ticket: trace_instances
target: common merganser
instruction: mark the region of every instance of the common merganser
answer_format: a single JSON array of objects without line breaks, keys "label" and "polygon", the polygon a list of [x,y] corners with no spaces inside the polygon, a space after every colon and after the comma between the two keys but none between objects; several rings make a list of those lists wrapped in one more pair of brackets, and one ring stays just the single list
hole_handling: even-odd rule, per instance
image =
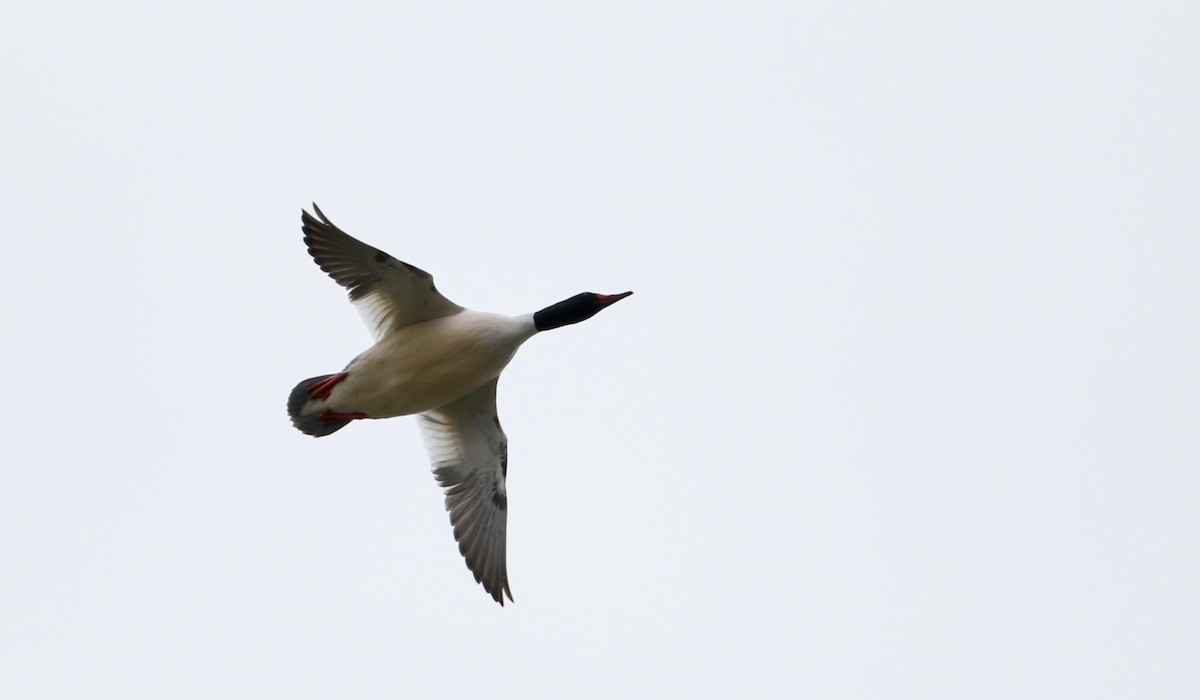
[{"label": "common merganser", "polygon": [[445,490],[445,503],[460,551],[477,582],[503,607],[505,595],[513,601],[506,570],[506,499],[507,441],[496,412],[497,379],[523,342],[539,332],[583,321],[633,292],[606,295],[584,292],[533,313],[513,317],[469,310],[451,302],[439,293],[430,274],[357,240],[336,227],[314,203],[315,217],[302,210],[303,237],[316,264],[344,288],[376,338],[375,344],[352,360],[340,373],[309,378],[297,384],[288,398],[288,411],[293,424],[304,433],[317,437],[331,434],[355,420],[415,415],[438,483]]}]

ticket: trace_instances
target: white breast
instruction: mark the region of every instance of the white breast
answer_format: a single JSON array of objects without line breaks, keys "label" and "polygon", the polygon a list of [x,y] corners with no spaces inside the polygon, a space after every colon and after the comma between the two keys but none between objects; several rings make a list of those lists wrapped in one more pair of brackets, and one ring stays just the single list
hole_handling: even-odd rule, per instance
[{"label": "white breast", "polygon": [[440,407],[476,389],[499,375],[523,342],[536,332],[531,315],[515,317],[465,310],[460,313],[403,327],[389,334],[347,366],[348,377],[336,387],[326,404],[326,409],[341,412],[362,412],[375,419],[418,413]]}]

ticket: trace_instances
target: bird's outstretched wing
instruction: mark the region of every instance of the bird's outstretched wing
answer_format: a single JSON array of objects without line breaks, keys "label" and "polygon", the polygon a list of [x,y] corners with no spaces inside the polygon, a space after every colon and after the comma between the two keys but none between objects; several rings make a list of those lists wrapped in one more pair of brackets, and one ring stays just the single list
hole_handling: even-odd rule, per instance
[{"label": "bird's outstretched wing", "polygon": [[336,282],[349,290],[349,297],[361,314],[377,340],[393,330],[412,324],[457,313],[463,308],[445,298],[436,288],[431,274],[391,256],[350,236],[335,226],[314,203],[315,217],[302,210],[302,227],[308,250],[321,269],[329,274]]},{"label": "bird's outstretched wing", "polygon": [[506,570],[506,537],[507,503],[505,484],[507,461],[507,441],[498,419],[496,408],[497,379],[493,379],[475,391],[440,408],[419,414],[419,424],[436,478],[445,491],[446,505],[459,549],[475,578],[496,601],[504,606],[504,594],[512,601]]}]

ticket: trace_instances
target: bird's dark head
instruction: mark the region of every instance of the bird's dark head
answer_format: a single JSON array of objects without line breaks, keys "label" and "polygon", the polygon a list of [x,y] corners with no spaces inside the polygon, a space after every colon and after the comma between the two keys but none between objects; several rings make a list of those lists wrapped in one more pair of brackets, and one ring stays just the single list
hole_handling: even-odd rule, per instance
[{"label": "bird's dark head", "polygon": [[534,321],[537,331],[543,331],[577,323],[590,318],[606,307],[634,293],[630,291],[618,294],[605,295],[588,292],[581,293],[545,308],[534,314]]}]

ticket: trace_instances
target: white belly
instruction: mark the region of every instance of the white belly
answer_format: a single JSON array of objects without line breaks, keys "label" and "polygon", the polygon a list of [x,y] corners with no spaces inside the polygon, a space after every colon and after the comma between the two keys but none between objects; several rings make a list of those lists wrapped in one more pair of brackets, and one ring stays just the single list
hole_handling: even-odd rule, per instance
[{"label": "white belly", "polygon": [[442,406],[476,389],[499,375],[521,344],[536,332],[531,318],[464,311],[455,315],[408,326],[391,333],[357,358],[347,368],[348,376],[335,386],[323,409],[346,413],[361,412],[372,418],[384,418],[417,413]]}]

